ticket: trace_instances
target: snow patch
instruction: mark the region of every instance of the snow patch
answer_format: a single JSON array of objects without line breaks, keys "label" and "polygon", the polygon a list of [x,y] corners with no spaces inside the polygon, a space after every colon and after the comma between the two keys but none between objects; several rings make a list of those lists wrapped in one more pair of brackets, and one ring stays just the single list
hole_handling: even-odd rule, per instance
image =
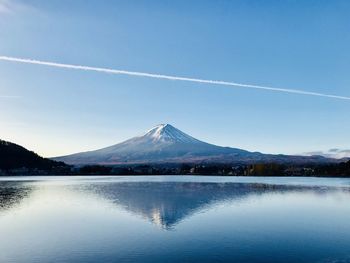
[{"label": "snow patch", "polygon": [[186,134],[169,124],[159,124],[146,132],[142,137],[146,139],[146,138],[150,138],[153,142],[172,142],[193,143],[197,143],[200,141]]}]

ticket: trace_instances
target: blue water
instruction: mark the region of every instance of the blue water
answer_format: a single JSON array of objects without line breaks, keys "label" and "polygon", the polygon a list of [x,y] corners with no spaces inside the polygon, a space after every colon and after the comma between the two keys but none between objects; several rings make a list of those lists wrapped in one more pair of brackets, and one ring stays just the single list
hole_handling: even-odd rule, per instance
[{"label": "blue water", "polygon": [[325,178],[269,177],[224,177],[160,176],[104,177],[0,177],[0,262],[202,262],[350,262],[350,179]]}]

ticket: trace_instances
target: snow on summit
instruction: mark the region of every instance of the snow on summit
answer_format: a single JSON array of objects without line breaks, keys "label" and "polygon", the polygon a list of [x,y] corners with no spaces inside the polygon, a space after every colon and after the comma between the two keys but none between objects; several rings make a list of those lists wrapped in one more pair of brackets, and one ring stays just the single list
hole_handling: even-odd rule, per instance
[{"label": "snow on summit", "polygon": [[170,124],[160,124],[147,131],[147,133],[143,136],[145,137],[149,137],[153,139],[153,141],[166,141],[170,142],[195,143],[199,142],[200,141],[184,133]]}]

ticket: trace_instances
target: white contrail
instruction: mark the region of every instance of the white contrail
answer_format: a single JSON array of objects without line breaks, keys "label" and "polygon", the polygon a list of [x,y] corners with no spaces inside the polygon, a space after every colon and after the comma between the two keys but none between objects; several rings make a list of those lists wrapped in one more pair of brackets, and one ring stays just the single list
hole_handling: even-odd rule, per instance
[{"label": "white contrail", "polygon": [[265,86],[245,84],[238,83],[226,81],[212,80],[193,78],[184,77],[167,75],[139,72],[122,70],[94,67],[78,65],[66,64],[44,61],[29,59],[12,57],[4,56],[0,56],[0,60],[16,62],[23,63],[43,65],[53,67],[81,70],[100,72],[114,74],[118,74],[134,76],[154,78],[163,79],[183,81],[211,84],[220,85],[239,87],[280,92],[299,94],[304,95],[317,96],[338,99],[346,100],[350,100],[350,97],[337,95],[327,94],[293,89],[277,88]]}]

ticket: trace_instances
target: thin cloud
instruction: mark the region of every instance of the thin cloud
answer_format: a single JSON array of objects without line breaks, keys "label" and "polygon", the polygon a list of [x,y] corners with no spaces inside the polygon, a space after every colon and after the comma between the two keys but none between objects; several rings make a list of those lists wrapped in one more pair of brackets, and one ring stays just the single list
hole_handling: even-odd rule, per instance
[{"label": "thin cloud", "polygon": [[0,95],[0,98],[6,98],[4,99],[9,98],[20,98],[20,96],[4,95]]},{"label": "thin cloud", "polygon": [[350,97],[332,94],[327,94],[294,89],[278,88],[266,86],[255,85],[238,83],[234,82],[215,80],[202,79],[168,75],[157,74],[153,73],[131,71],[115,69],[104,68],[87,66],[79,65],[65,64],[53,62],[43,61],[31,59],[12,57],[4,56],[0,56],[0,60],[4,61],[8,61],[20,63],[33,64],[48,66],[53,67],[71,69],[89,71],[93,71],[103,73],[134,76],[139,77],[144,77],[160,79],[164,79],[176,81],[183,81],[199,83],[219,85],[252,89],[269,91],[313,96],[324,97],[328,98],[346,100],[350,100]]},{"label": "thin cloud", "polygon": [[17,2],[8,0],[0,0],[0,14],[10,14],[14,13],[15,9],[17,8],[19,4]]},{"label": "thin cloud", "polygon": [[24,126],[25,124],[26,123],[16,122],[0,122],[0,125],[3,126],[9,127],[12,126],[17,126],[15,127],[20,126]]},{"label": "thin cloud", "polygon": [[33,6],[29,5],[18,0],[0,0],[0,16],[1,14],[6,15],[10,15],[17,14],[23,11],[29,11],[36,10]]}]

